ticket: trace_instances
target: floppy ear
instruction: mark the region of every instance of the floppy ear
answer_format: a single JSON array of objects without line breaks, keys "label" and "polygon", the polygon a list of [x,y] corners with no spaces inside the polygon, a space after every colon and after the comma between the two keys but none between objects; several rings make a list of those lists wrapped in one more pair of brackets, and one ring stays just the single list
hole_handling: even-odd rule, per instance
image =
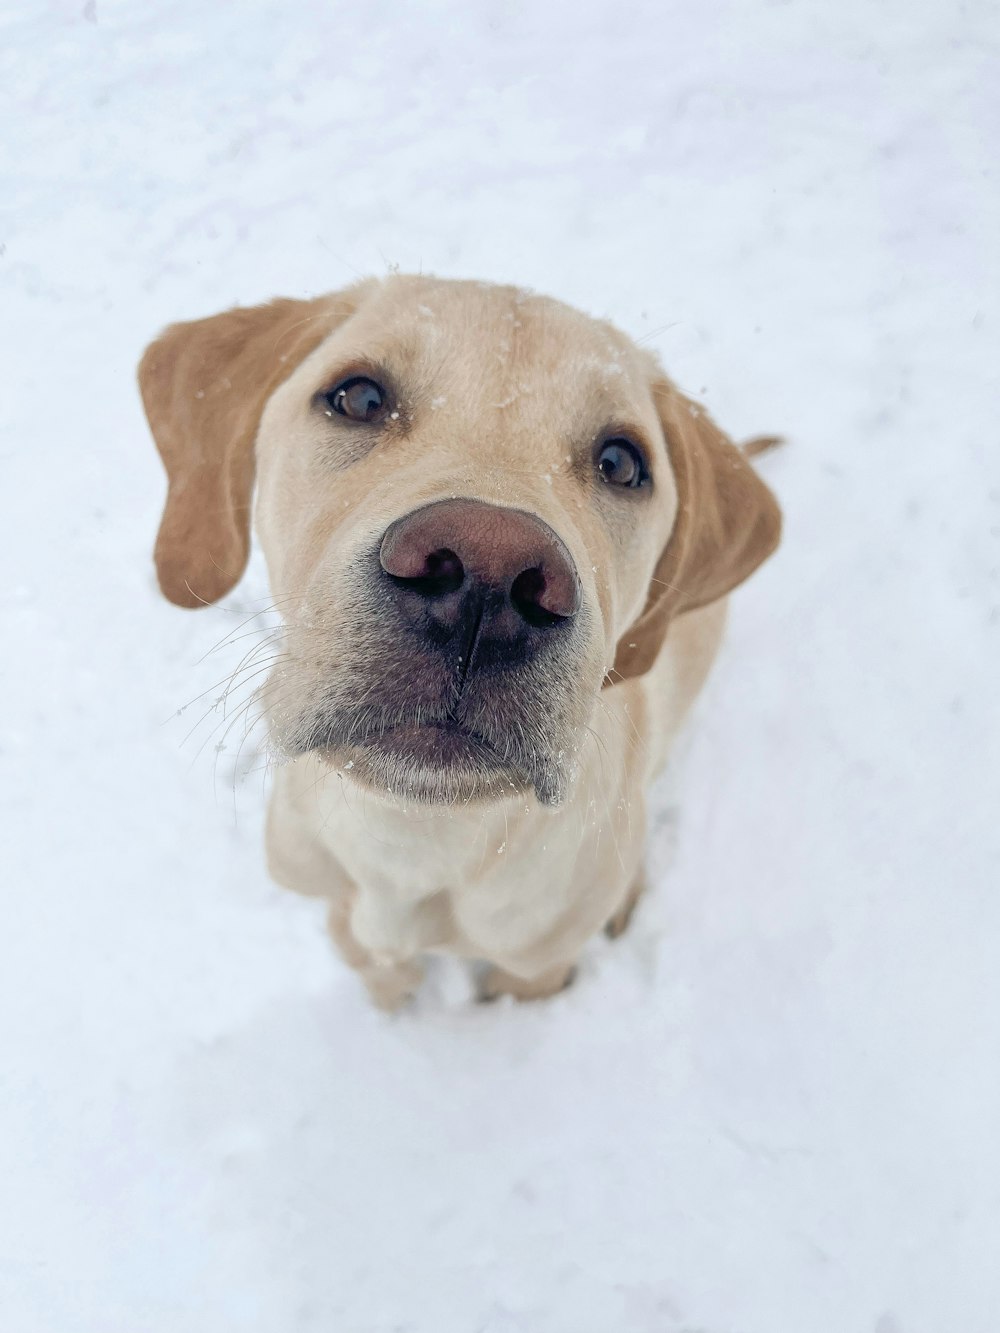
[{"label": "floppy ear", "polygon": [[654,383],[653,390],[678,490],[678,510],[671,536],[657,564],[643,612],[619,643],[609,683],[644,674],[653,664],[663,644],[671,619],[677,614],[712,603],[740,584],[776,549],[780,538],[781,514],[776,499],[751,466],[745,454],[727,438],[700,406],[683,396],[665,378]]},{"label": "floppy ear", "polygon": [[145,352],[137,373],[146,414],[168,477],[168,495],[154,550],[160,589],[171,602],[184,607],[197,607],[216,601],[239,582],[249,555],[251,504],[255,467],[254,444],[261,416],[268,398],[299,364],[357,305],[347,296],[323,297],[312,301],[281,299],[256,307],[235,309],[209,318],[170,326]]}]

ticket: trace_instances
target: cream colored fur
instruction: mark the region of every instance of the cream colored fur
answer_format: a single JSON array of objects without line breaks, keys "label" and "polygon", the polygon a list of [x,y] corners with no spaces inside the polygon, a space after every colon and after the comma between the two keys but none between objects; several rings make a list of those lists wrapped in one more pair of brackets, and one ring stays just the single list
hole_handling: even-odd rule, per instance
[{"label": "cream colored fur", "polygon": [[629,904],[630,891],[641,875],[646,829],[646,790],[706,676],[719,645],[725,617],[724,601],[678,618],[652,671],[601,693],[596,702],[580,776],[569,800],[553,812],[522,796],[484,806],[430,807],[408,803],[356,786],[342,769],[330,773],[318,756],[306,756],[277,769],[268,822],[269,863],[272,875],[288,888],[331,900],[331,933],[350,963],[359,970],[377,1003],[393,1008],[418,984],[420,955],[440,952],[489,961],[509,976],[485,981],[485,990],[534,999],[562,988],[585,942]]},{"label": "cream colored fur", "polygon": [[[275,775],[267,826],[272,875],[291,889],[328,900],[332,938],[381,1006],[397,1006],[417,987],[423,956],[441,951],[489,964],[482,993],[540,997],[565,986],[586,939],[602,928],[622,929],[642,886],[647,788],[708,672],[722,634],[726,595],[778,542],[778,507],[743,457],[701,411],[668,382],[651,356],[609,325],[519,289],[394,276],[311,302],[286,301],[173,327],[151,346],[140,370],[145,406],[172,485],[156,552],[161,585],[170,600],[191,607],[217,598],[237,581],[246,558],[251,494],[256,475],[256,527],[267,558],[274,600],[286,621],[285,652],[264,690],[274,744],[287,758]],[[455,495],[530,511],[560,535],[579,572],[582,596],[573,661],[535,686],[534,711],[551,745],[552,798],[543,804],[530,787],[490,785],[437,805],[377,784],[351,749],[302,752],[302,739],[324,706],[401,667],[358,572],[389,524],[423,505]],[[399,410],[374,433],[334,421],[316,408],[323,391],[356,372],[392,378]],[[610,426],[644,442],[654,481],[640,493],[615,494],[592,474],[594,443]]]}]

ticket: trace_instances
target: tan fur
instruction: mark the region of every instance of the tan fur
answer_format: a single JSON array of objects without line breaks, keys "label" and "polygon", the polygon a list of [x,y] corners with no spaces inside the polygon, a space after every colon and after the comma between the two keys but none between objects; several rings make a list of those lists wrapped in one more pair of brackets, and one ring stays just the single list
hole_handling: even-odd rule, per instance
[{"label": "tan fur", "polygon": [[272,392],[354,307],[342,297],[311,301],[283,300],[169,327],[146,351],[139,366],[139,383],[147,416],[168,476],[169,490],[155,550],[157,572],[163,595],[178,605],[193,609],[218,600],[240,580],[249,554],[251,500],[255,470],[254,442],[262,411]]},{"label": "tan fur", "polygon": [[713,603],[744,581],[775,549],[780,538],[780,512],[772,494],[754,472],[744,453],[729,441],[702,409],[662,378],[652,386],[680,498],[675,526],[654,571],[648,603],[627,641],[621,644],[615,662],[615,679],[642,674],[650,668],[662,646],[671,619],[681,612]]},{"label": "tan fur", "polygon": [[[397,276],[312,302],[280,302],[171,328],[146,353],[140,371],[144,402],[171,484],[156,554],[161,587],[180,606],[216,600],[236,582],[247,559],[250,493],[257,473],[257,528],[268,560],[273,596],[286,621],[285,652],[265,691],[274,743],[293,758],[276,771],[267,832],[271,873],[288,887],[330,900],[332,936],[379,1003],[392,1008],[417,986],[423,954],[447,952],[493,964],[485,990],[540,997],[565,985],[586,938],[606,925],[623,929],[641,885],[646,788],[707,673],[722,634],[726,595],[774,550],[781,526],[777,505],[740,450],[623,335],[560,304],[510,288]],[[373,546],[391,522],[425,504],[455,495],[530,511],[559,534],[579,572],[583,603],[572,657],[516,696],[544,751],[548,799],[485,772],[475,789],[448,799],[414,798],[403,769],[374,769],[350,748],[302,752],[322,710],[347,699],[360,708],[373,681],[406,692],[407,670],[361,577]],[[377,432],[333,421],[316,408],[323,391],[358,373],[392,381],[399,409]],[[593,444],[611,427],[643,443],[654,479],[641,493],[615,495],[593,476]]]}]

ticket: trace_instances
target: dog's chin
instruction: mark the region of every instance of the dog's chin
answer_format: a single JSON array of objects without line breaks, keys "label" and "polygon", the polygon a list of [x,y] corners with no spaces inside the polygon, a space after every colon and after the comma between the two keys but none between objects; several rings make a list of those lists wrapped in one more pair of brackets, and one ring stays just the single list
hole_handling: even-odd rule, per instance
[{"label": "dog's chin", "polygon": [[464,804],[498,802],[533,791],[540,803],[551,806],[561,803],[564,788],[558,774],[542,770],[529,772],[501,754],[483,738],[450,721],[405,725],[372,738],[346,745],[328,744],[316,747],[323,760],[349,780],[365,788],[390,797],[425,804]]}]

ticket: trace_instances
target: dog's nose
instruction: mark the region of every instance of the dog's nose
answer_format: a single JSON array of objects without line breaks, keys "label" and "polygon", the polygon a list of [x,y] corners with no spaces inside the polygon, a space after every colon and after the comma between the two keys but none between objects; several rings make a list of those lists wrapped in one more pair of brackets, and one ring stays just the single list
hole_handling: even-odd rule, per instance
[{"label": "dog's nose", "polygon": [[580,584],[572,559],[558,535],[542,520],[526,512],[471,499],[458,499],[435,502],[404,516],[388,527],[380,547],[381,568],[401,587],[431,604],[440,604],[435,619],[451,619],[449,605],[455,613],[476,594],[489,609],[491,620],[508,620],[511,634],[525,628],[546,629],[568,622],[580,607]]}]

